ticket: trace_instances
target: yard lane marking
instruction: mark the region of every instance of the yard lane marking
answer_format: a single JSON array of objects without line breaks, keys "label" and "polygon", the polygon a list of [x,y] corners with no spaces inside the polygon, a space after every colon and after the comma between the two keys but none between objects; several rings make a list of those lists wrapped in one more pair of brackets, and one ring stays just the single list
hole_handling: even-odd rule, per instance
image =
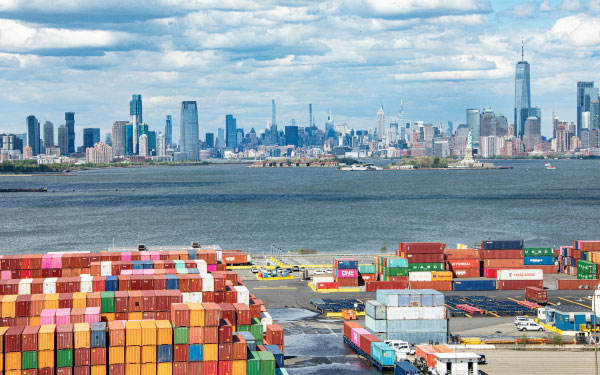
[{"label": "yard lane marking", "polygon": [[575,301],[569,300],[565,298],[561,297],[558,297],[558,298],[568,302],[571,303],[579,305],[587,308],[591,310],[592,310],[592,307],[581,303],[579,303]]}]

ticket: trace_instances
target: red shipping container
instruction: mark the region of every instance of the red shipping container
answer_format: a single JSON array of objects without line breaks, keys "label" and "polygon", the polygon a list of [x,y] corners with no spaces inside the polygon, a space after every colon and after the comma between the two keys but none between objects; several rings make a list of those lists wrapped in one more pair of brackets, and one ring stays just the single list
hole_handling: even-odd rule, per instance
[{"label": "red shipping container", "polygon": [[405,281],[374,281],[366,283],[366,292],[374,292],[379,289],[409,289],[409,281],[407,280]]},{"label": "red shipping container", "polygon": [[280,326],[279,324],[270,324],[272,325],[267,325],[266,333],[266,337],[270,344],[277,345],[283,345],[284,343],[284,334],[283,330]]},{"label": "red shipping container", "polygon": [[543,280],[497,280],[497,290],[523,290],[528,287],[532,287],[543,288]]},{"label": "red shipping container", "polygon": [[[59,293],[59,297],[58,302],[59,308],[67,308],[71,309],[73,306],[72,307],[73,301],[73,293],[65,292]],[[57,284],[57,290],[58,288],[58,282]]]},{"label": "red shipping container", "polygon": [[188,370],[187,368],[188,374],[192,375],[196,374],[197,375],[202,375],[203,373],[203,364],[202,362],[198,362],[194,361],[192,362],[188,362]]},{"label": "red shipping container", "polygon": [[22,256],[20,255],[16,255],[11,258],[11,262],[10,269],[13,270],[18,270],[22,269]]},{"label": "red shipping container", "polygon": [[447,269],[449,270],[462,269],[470,269],[475,268],[479,269],[480,265],[480,261],[477,257],[477,259],[473,258],[474,259],[457,259],[447,260]]},{"label": "red shipping container", "polygon": [[233,303],[237,303],[237,291],[233,290],[232,291],[230,287],[227,287],[227,289],[225,292],[225,303],[231,304]]},{"label": "red shipping container", "polygon": [[215,303],[219,304],[224,303],[225,296],[225,292],[221,291],[214,291],[213,294],[214,303]]},{"label": "red shipping container", "polygon": [[596,288],[600,284],[600,280],[590,280],[568,279],[558,279],[557,282],[557,290],[580,290],[582,289],[587,290],[592,290]]},{"label": "red shipping container", "polygon": [[128,293],[130,292],[124,291],[115,291],[114,294],[115,299],[114,297],[115,312],[117,313],[121,313],[128,312],[129,310],[129,306]]},{"label": "red shipping container", "polygon": [[212,272],[212,275],[214,279],[214,288],[215,292],[222,291],[226,290],[225,289],[225,281],[226,281],[225,277],[222,273],[218,272]]},{"label": "red shipping container", "polygon": [[32,278],[33,273],[32,270],[21,270],[20,278],[24,279],[28,278]]},{"label": "red shipping container", "polygon": [[360,349],[364,352],[368,354],[370,357],[371,353],[371,343],[374,342],[378,342],[382,341],[378,339],[378,338],[371,334],[363,334],[362,336],[361,334],[360,345]]},{"label": "red shipping container", "polygon": [[23,351],[21,348],[21,335],[26,327],[10,327],[4,334],[4,353],[13,352],[19,352]]},{"label": "red shipping container", "polygon": [[67,283],[67,292],[69,293],[80,292],[81,288],[80,283],[80,278],[78,277],[69,277]]},{"label": "red shipping container", "polygon": [[359,282],[374,281],[376,281],[376,274],[359,274]]},{"label": "red shipping container", "polygon": [[409,263],[440,263],[445,261],[445,255],[442,253],[419,253],[413,254],[409,253],[405,255]]},{"label": "red shipping container", "polygon": [[409,281],[409,277],[407,276],[388,276],[387,279],[387,281],[392,282],[404,282],[408,283]]},{"label": "red shipping container", "polygon": [[30,325],[29,317],[16,317],[14,321],[15,325],[18,326],[26,326]]},{"label": "red shipping container", "polygon": [[74,369],[74,375],[90,375],[90,367],[88,366],[76,366]]},{"label": "red shipping container", "polygon": [[233,335],[232,340],[232,356],[233,360],[246,360],[247,358],[247,344],[243,337],[238,335]]},{"label": "red shipping container", "polygon": [[557,266],[553,265],[524,265],[523,268],[530,269],[542,269],[544,274],[556,274],[557,272]]},{"label": "red shipping container", "polygon": [[54,368],[43,368],[38,370],[39,375],[54,375]]},{"label": "red shipping container", "polygon": [[44,279],[42,278],[34,278],[31,285],[31,293],[32,295],[39,294],[43,294],[43,287]]},{"label": "red shipping container", "polygon": [[8,317],[10,318],[2,318],[2,322],[1,326],[6,327],[11,327],[16,325],[15,322],[15,318],[14,318]]},{"label": "red shipping container", "polygon": [[56,369],[56,374],[59,375],[73,375],[73,367],[62,367]]},{"label": "red shipping container", "polygon": [[335,290],[339,289],[339,284],[336,282],[321,282],[317,283],[317,289],[320,290]]},{"label": "red shipping container", "polygon": [[21,342],[22,347],[22,351],[37,351],[38,349],[37,337],[40,326],[28,326],[23,329],[22,335]]},{"label": "red shipping container", "polygon": [[212,327],[204,327],[203,333],[203,337],[204,343],[211,344],[217,344],[218,342],[218,327],[214,326],[210,326]]},{"label": "red shipping container", "polygon": [[225,360],[227,361],[232,360],[232,344],[230,343],[219,343],[218,346],[218,358],[221,360]]},{"label": "red shipping container", "polygon": [[399,252],[410,253],[443,253],[447,245],[442,243],[436,242],[406,242],[399,244]]},{"label": "red shipping container", "polygon": [[339,288],[348,287],[357,287],[358,285],[358,278],[339,278],[336,280],[339,286]]},{"label": "red shipping container", "polygon": [[[183,299],[183,296],[181,291],[177,290],[168,290],[167,293],[169,297],[169,304],[178,303],[182,303]],[[170,311],[170,309],[169,309],[165,311]]]},{"label": "red shipping container", "polygon": [[[233,364],[231,360],[220,360],[218,362],[218,374],[221,375],[232,375],[232,368]],[[220,355],[219,358],[220,359]]]},{"label": "red shipping container", "polygon": [[439,291],[452,291],[452,281],[433,281],[429,282],[425,281],[410,281],[410,289],[433,289]]},{"label": "red shipping container", "polygon": [[173,360],[176,362],[187,362],[189,358],[189,345],[185,344],[178,344],[173,346]]},{"label": "red shipping container", "polygon": [[525,298],[541,304],[546,304],[548,300],[547,295],[547,291],[542,288],[530,287],[526,287],[525,290]]},{"label": "red shipping container", "polygon": [[344,321],[344,337],[350,339],[352,338],[351,333],[352,329],[355,328],[363,328],[358,322],[354,321]]},{"label": "red shipping container", "polygon": [[225,264],[229,265],[238,264],[247,264],[248,262],[248,254],[246,253],[234,253],[229,251],[225,252],[225,250],[222,254],[222,260]]},{"label": "red shipping container", "polygon": [[37,369],[26,369],[21,371],[21,375],[37,375],[38,371]]},{"label": "red shipping container", "polygon": [[146,291],[150,290],[154,290],[154,276],[152,275],[144,275],[147,276],[142,281],[142,287],[141,289]]},{"label": "red shipping container", "polygon": [[142,291],[143,281],[146,277],[151,275],[132,275],[131,278],[131,290]]},{"label": "red shipping container", "polygon": [[129,312],[142,312],[143,310],[143,304],[142,291],[138,290],[133,290],[128,292],[127,292],[129,299],[128,308],[129,306]]},{"label": "red shipping container", "polygon": [[155,291],[153,290],[145,290],[141,292],[142,298],[142,311],[146,311],[151,312],[156,311]]},{"label": "red shipping container", "polygon": [[519,259],[483,259],[483,267],[486,268],[523,268],[523,261],[524,263],[523,257]]},{"label": "red shipping container", "polygon": [[[219,374],[218,369],[218,362],[216,361],[204,361],[203,364],[203,370],[202,375],[217,375]],[[177,374],[172,374],[175,375],[179,375]]]},{"label": "red shipping container", "polygon": [[482,259],[516,259],[523,258],[524,254],[522,249],[517,249],[513,250],[480,250],[480,254]]},{"label": "red shipping container", "polygon": [[128,291],[132,290],[131,285],[131,276],[127,275],[119,275],[117,276],[118,280],[118,285],[119,291]]},{"label": "red shipping container", "polygon": [[112,375],[125,375],[125,365],[123,364],[112,364],[110,365],[109,366],[109,374]]},{"label": "red shipping container", "polygon": [[154,290],[166,290],[166,276],[164,275],[154,275]]},{"label": "red shipping container", "polygon": [[480,271],[479,267],[475,268],[470,268],[456,269],[452,270],[454,279],[455,278],[473,278],[480,277]]},{"label": "red shipping container", "polygon": [[35,294],[31,296],[30,309],[30,316],[35,317],[40,316],[44,306],[44,302],[45,296],[42,294]]},{"label": "red shipping container", "polygon": [[[188,305],[180,303],[176,303],[171,305],[171,315],[173,322],[173,324],[177,327],[181,326],[185,327],[189,327],[190,319],[190,311]],[[206,317],[206,311],[205,314]],[[217,322],[218,324],[218,319]]]},{"label": "red shipping container", "polygon": [[189,330],[189,344],[203,344],[204,342],[204,337],[203,339],[204,331],[204,327],[190,327]]},{"label": "red shipping container", "polygon": [[232,325],[236,325],[236,312],[235,308],[232,304],[228,303],[224,303],[218,305],[221,310],[221,314],[220,319],[227,319]]},{"label": "red shipping container", "polygon": [[151,311],[149,312],[143,312],[142,315],[142,319],[145,320],[156,320],[156,313]]},{"label": "red shipping container", "polygon": [[129,320],[128,317],[129,316],[127,312],[117,312],[119,313],[115,313],[115,320]]},{"label": "red shipping container", "polygon": [[[232,328],[233,328],[231,323],[230,323],[228,319],[221,319],[220,322],[218,329],[218,342],[221,343],[231,343],[232,339],[232,332],[233,332]],[[219,358],[221,358],[220,355]]]},{"label": "red shipping container", "polygon": [[109,346],[125,346],[125,326],[123,320],[116,320],[108,322],[109,340]]},{"label": "red shipping container", "polygon": [[3,270],[9,270],[12,268],[10,267],[11,261],[11,255],[3,255],[2,259],[0,259],[0,269]]},{"label": "red shipping container", "polygon": [[90,365],[105,365],[106,363],[106,348],[104,347],[96,347],[90,349]]},{"label": "red shipping container", "polygon": [[156,313],[155,311],[155,320],[171,320],[171,314],[169,311],[161,312],[157,311]]},{"label": "red shipping container", "polygon": [[164,290],[158,290],[156,291],[155,292],[155,310],[158,311],[169,311],[170,309],[170,305],[168,292]]},{"label": "red shipping container", "polygon": [[75,349],[74,350],[74,365],[77,366],[88,366],[89,368],[90,362],[90,349],[88,348],[77,348]]},{"label": "red shipping container", "polygon": [[236,325],[250,325],[251,321],[250,313],[250,309],[247,304],[241,303],[232,304],[236,311]]},{"label": "red shipping container", "polygon": [[18,295],[16,301],[15,305],[16,315],[18,317],[26,317],[31,316],[30,311],[30,309],[31,295]]},{"label": "red shipping container", "polygon": [[71,323],[73,324],[80,323],[84,323],[85,321],[85,313],[86,309],[84,308],[75,308],[71,309]]},{"label": "red shipping container", "polygon": [[186,362],[173,362],[172,373],[174,375],[187,375],[188,373],[188,365],[187,360],[186,358]]},{"label": "red shipping container", "polygon": [[[205,326],[215,326],[215,327],[219,325],[220,318],[220,310],[219,306],[215,303],[203,302],[202,304],[205,310]],[[188,320],[189,323],[189,317]]]},{"label": "red shipping container", "polygon": [[105,291],[105,277],[103,276],[94,276],[92,281],[93,287],[93,291],[96,292],[100,292]]},{"label": "red shipping container", "polygon": [[62,325],[58,325],[56,331],[56,350],[69,349],[73,349],[73,334],[74,328],[73,324],[64,324]]},{"label": "red shipping container", "polygon": [[202,295],[202,301],[205,302],[214,302],[214,292],[203,292]]}]

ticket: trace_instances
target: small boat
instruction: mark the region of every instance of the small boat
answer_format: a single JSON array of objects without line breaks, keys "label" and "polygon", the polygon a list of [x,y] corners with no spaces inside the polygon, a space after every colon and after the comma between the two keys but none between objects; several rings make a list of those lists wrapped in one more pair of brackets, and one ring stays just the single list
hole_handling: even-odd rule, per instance
[{"label": "small boat", "polygon": [[550,163],[546,163],[548,164],[545,164],[545,169],[550,170],[556,170],[556,167],[550,164]]}]

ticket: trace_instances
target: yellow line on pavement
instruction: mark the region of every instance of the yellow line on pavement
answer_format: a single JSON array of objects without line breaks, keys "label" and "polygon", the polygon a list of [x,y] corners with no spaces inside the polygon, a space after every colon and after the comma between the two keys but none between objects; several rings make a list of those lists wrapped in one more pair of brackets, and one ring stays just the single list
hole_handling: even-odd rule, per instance
[{"label": "yellow line on pavement", "polygon": [[469,318],[472,318],[472,316],[468,314],[465,313],[465,316]]},{"label": "yellow line on pavement", "polygon": [[500,318],[500,316],[490,311],[487,311],[487,313],[492,315],[498,318]]},{"label": "yellow line on pavement", "polygon": [[558,298],[568,302],[582,306],[587,308],[591,310],[592,310],[592,307],[581,303],[579,303],[575,301],[569,300],[565,298],[561,297],[558,297]]},{"label": "yellow line on pavement", "polygon": [[255,287],[257,288],[253,288],[256,289],[298,289],[295,287]]}]

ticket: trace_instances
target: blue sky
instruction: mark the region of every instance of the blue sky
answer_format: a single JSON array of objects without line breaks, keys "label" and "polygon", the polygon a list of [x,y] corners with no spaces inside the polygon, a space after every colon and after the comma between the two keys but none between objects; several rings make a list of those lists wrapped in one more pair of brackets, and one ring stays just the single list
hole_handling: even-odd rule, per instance
[{"label": "blue sky", "polygon": [[550,135],[552,110],[563,120],[575,121],[576,80],[600,80],[600,4],[596,1],[365,0],[308,1],[230,0],[89,0],[5,0],[0,3],[0,132],[25,132],[25,117],[33,113],[41,122],[52,121],[56,127],[64,122],[64,111],[76,112],[76,143],[81,144],[83,127],[100,127],[103,135],[115,120],[128,120],[130,94],[139,93],[143,95],[144,119],[153,130],[163,130],[165,114],[174,115],[174,139],[178,139],[180,101],[198,100],[200,136],[224,126],[226,113],[232,113],[245,130],[264,128],[271,115],[270,102],[273,97],[278,105],[278,125],[288,125],[293,117],[301,125],[308,123],[308,103],[312,103],[317,123],[321,128],[331,107],[336,121],[357,129],[374,128],[378,106],[382,103],[388,120],[397,113],[401,99],[409,121],[464,123],[465,109],[489,106],[513,121],[515,64],[520,58],[521,37],[525,39],[525,57],[531,64],[532,104],[542,107],[543,134]]}]

